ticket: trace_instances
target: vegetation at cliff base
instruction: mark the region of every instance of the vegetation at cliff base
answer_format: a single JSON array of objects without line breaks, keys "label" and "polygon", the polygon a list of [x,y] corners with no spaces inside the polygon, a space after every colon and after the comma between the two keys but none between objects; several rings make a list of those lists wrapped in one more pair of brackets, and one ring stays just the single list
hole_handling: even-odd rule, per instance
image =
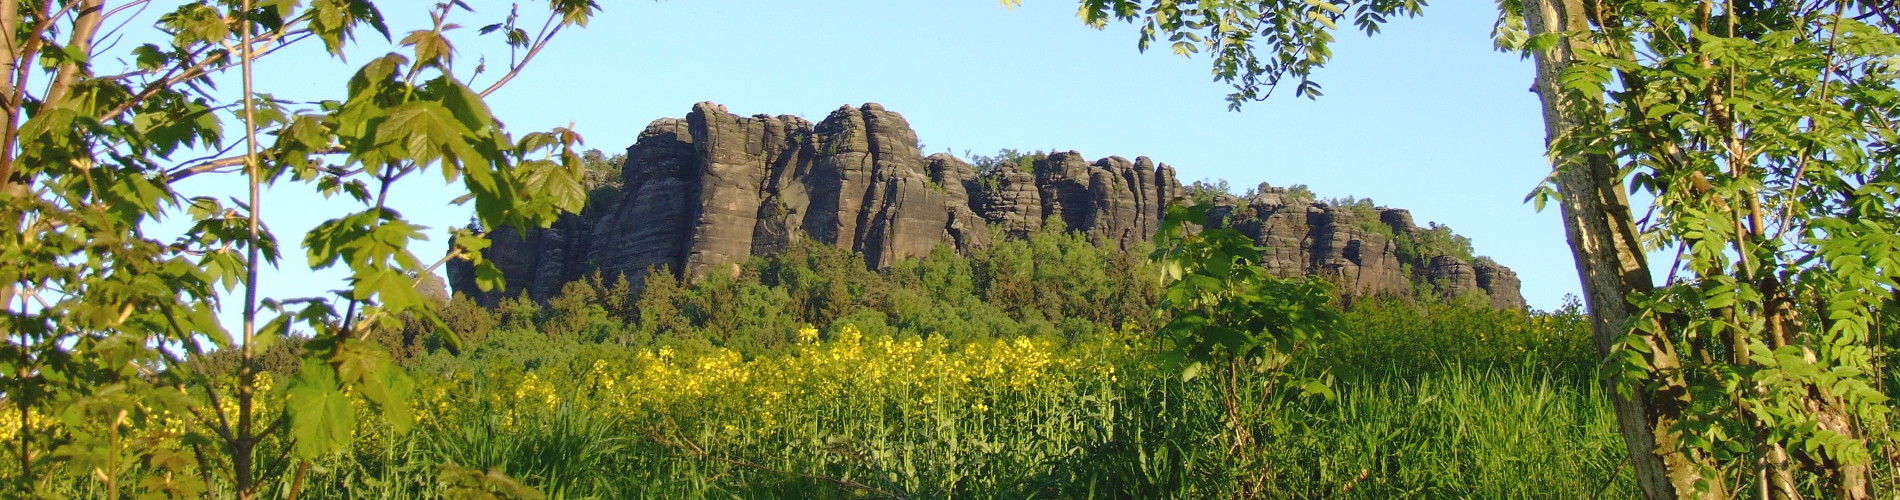
[{"label": "vegetation at cliff base", "polygon": [[[1167,361],[1181,341],[1150,334],[1162,325],[1153,309],[1165,293],[1160,264],[1090,244],[1079,234],[1046,230],[962,257],[945,249],[882,272],[868,270],[857,253],[811,242],[748,261],[738,271],[688,283],[656,271],[639,293],[621,279],[579,280],[545,303],[512,298],[491,309],[458,294],[439,310],[449,333],[410,320],[368,334],[413,378],[413,426],[405,431],[371,421],[345,426],[351,444],[311,462],[302,495],[343,498],[442,495],[468,488],[554,497],[749,496],[1228,496],[1539,495],[1602,489],[1617,495],[1632,491],[1598,386],[1584,321],[1575,306],[1550,313],[1495,309],[1481,301],[1424,301],[1402,296],[1363,301],[1340,312],[1337,332],[1303,352],[1282,374],[1323,383],[1312,393],[1290,386],[1274,394],[1228,393],[1228,377],[1183,378],[1181,366]],[[263,351],[260,394],[281,394],[300,371],[307,344],[290,340]],[[175,453],[192,453],[188,415],[160,414],[163,421],[126,436]],[[102,494],[86,468],[74,465],[52,470],[44,490],[77,497]],[[203,370],[234,381],[235,365],[208,357]],[[162,473],[150,462],[125,464],[125,478]],[[1250,417],[1233,422],[1227,401],[1237,396]],[[1273,377],[1242,371],[1240,384],[1267,383]],[[364,412],[372,402],[353,392],[346,403]],[[1467,423],[1496,419],[1512,425],[1482,430]],[[80,423],[74,432],[109,432],[98,423]],[[1235,448],[1236,431],[1248,433],[1254,444]],[[263,404],[265,419],[286,408]],[[1526,463],[1524,456],[1564,457]]]}]

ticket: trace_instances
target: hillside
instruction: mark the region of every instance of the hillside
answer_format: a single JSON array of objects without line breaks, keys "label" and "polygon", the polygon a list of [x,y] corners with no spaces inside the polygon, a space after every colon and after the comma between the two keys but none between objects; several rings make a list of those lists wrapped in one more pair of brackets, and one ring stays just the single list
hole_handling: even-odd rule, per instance
[{"label": "hillside", "polygon": [[[638,280],[648,268],[663,267],[694,279],[806,238],[861,252],[870,267],[883,270],[901,259],[925,256],[937,245],[949,245],[964,253],[1002,237],[1019,236],[1053,223],[1084,234],[1094,243],[1127,251],[1147,243],[1168,204],[1198,194],[1178,181],[1172,168],[1144,157],[1087,160],[1075,151],[985,160],[976,165],[944,153],[922,155],[916,134],[902,116],[875,103],[837,109],[816,125],[795,116],[739,116],[714,103],[698,103],[686,117],[654,120],[627,150],[619,180],[603,179],[585,210],[542,230],[493,232],[490,254],[507,279],[509,290],[480,292],[466,264],[449,268],[452,287],[488,305],[521,292],[545,301],[568,283],[597,271]],[[1525,307],[1514,271],[1437,241],[1456,238],[1440,227],[1418,228],[1407,211],[1361,204],[1320,202],[1268,187],[1243,198],[1219,193],[1200,197],[1222,207],[1212,224],[1230,224],[1269,249],[1264,265],[1280,276],[1324,275],[1347,296],[1404,295],[1418,291],[1448,297],[1481,293],[1497,308]]]}]

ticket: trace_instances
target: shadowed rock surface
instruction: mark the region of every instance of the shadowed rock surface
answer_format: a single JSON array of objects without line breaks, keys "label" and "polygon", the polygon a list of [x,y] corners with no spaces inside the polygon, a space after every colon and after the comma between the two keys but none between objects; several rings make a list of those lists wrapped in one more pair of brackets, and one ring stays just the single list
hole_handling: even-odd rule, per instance
[{"label": "shadowed rock surface", "polygon": [[[450,286],[487,305],[522,292],[538,300],[554,296],[565,283],[598,271],[608,276],[624,275],[637,284],[649,268],[664,267],[690,278],[730,271],[748,256],[774,252],[803,237],[861,252],[870,266],[883,270],[901,259],[923,256],[940,243],[963,251],[988,245],[994,237],[1026,234],[1053,222],[1082,233],[1098,244],[1130,251],[1152,237],[1168,204],[1188,196],[1172,168],[1143,157],[1088,160],[1075,151],[1053,152],[1023,168],[1005,161],[988,172],[947,154],[922,155],[916,135],[902,116],[874,104],[839,108],[817,124],[792,116],[736,116],[717,103],[698,103],[684,119],[664,118],[652,122],[628,149],[618,189],[598,190],[582,214],[566,216],[547,229],[493,231],[489,255],[507,278],[508,290],[482,292],[476,287],[471,266],[459,260],[449,265]],[[1444,296],[1482,294],[1497,308],[1524,308],[1516,273],[1481,258],[1475,263],[1454,255],[1402,255],[1400,243],[1420,232],[1405,209],[1350,210],[1289,196],[1285,189],[1265,188],[1251,198],[1218,197],[1215,223],[1234,227],[1267,248],[1262,265],[1280,276],[1320,275],[1335,281],[1346,296],[1404,295],[1419,283]]]}]

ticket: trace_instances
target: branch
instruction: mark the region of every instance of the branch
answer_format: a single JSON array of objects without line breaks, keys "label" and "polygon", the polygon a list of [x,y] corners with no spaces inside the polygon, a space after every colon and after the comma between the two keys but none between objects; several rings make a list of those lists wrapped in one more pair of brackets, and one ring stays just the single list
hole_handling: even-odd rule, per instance
[{"label": "branch", "polygon": [[553,12],[543,27],[541,35],[519,63],[512,66],[509,72],[505,74],[498,80],[477,94],[484,98],[501,88],[520,73],[566,24],[555,24],[560,12]]},{"label": "branch", "polygon": [[[16,88],[8,75],[12,75],[16,70],[17,49],[14,36],[0,37],[0,105],[9,115],[7,119],[10,126],[16,117],[14,112],[18,108],[12,104],[18,101],[13,95]],[[0,0],[0,32],[12,34],[16,32],[20,21],[18,0]]]},{"label": "branch", "polygon": [[[211,411],[216,418],[215,425],[212,419],[205,417],[195,405],[186,408],[207,427],[211,428],[221,438],[229,442],[235,439],[231,432],[230,422],[222,410],[223,406],[215,385],[199,374],[198,380],[204,387],[211,405]],[[204,359],[205,353],[198,344],[195,335],[178,323],[175,310],[168,310],[165,316],[168,322],[179,334],[182,340],[181,345],[196,359]],[[176,358],[174,353],[165,349],[157,349],[162,360],[171,366],[172,370],[188,374],[196,374],[197,372],[184,369],[184,361]]]},{"label": "branch", "polygon": [[460,249],[452,249],[448,254],[426,268],[417,276],[416,283],[420,283],[423,275],[431,273],[441,266],[450,261],[464,256]]},{"label": "branch", "polygon": [[[5,61],[0,66],[6,71],[0,72],[0,90],[0,111],[6,112],[4,129],[0,129],[0,188],[6,188],[11,182],[15,167],[15,146],[18,140],[18,129],[21,124],[22,105],[26,99],[25,91],[38,48],[43,40],[42,35],[50,29],[52,16],[35,23],[32,29],[22,37],[28,41],[24,46],[14,46],[15,36],[23,19],[19,15],[20,7],[17,0],[3,0],[0,4],[0,29],[4,29],[7,36],[3,36]],[[41,11],[50,10],[50,1],[41,7]],[[69,3],[60,13],[73,4]]]},{"label": "branch", "polygon": [[[1801,182],[1804,177],[1810,162],[1810,150],[1813,140],[1803,141],[1794,175],[1790,178],[1789,195],[1777,218],[1778,228],[1772,240],[1780,240],[1793,225],[1791,219],[1794,206],[1799,204]],[[1843,12],[1841,7],[1837,5],[1827,48],[1827,63],[1822,76],[1819,100],[1825,105],[1830,99],[1831,84],[1838,67],[1837,51],[1842,25],[1841,20]],[[1807,119],[1808,131],[1812,132],[1816,127],[1816,118],[1810,115]]]},{"label": "branch", "polygon": [[[67,46],[81,53],[90,54],[93,38],[103,20],[103,0],[82,0],[77,14]],[[78,78],[83,65],[75,62],[67,62],[60,65],[48,87],[41,106],[45,108],[54,107],[70,93]],[[56,16],[48,16],[46,21],[50,22]]]},{"label": "branch", "polygon": [[[378,216],[375,223],[371,227],[371,232],[382,225],[381,216],[385,209],[387,195],[393,182],[412,170],[408,169],[400,169],[398,164],[393,162],[385,165],[383,173],[377,177],[381,182],[374,208]],[[353,293],[344,314],[339,340],[355,336],[355,328],[361,325],[356,320],[356,311],[362,300],[356,298]]]},{"label": "branch", "polygon": [[[184,167],[175,168],[165,173],[168,182],[175,182],[198,174],[224,171],[230,168],[244,165],[246,160],[245,156],[234,156],[211,160]],[[336,146],[314,151],[310,154],[336,154],[345,152],[341,146]]]},{"label": "branch", "polygon": [[245,164],[246,158],[240,156],[223,158],[191,166],[173,170],[166,173],[167,182],[176,182],[185,178],[201,173],[215,172],[226,168],[238,166]]},{"label": "branch", "polygon": [[[208,74],[223,71],[241,65],[241,63],[229,63],[229,56],[219,58],[206,58],[183,68],[182,72],[174,73],[149,84],[135,96],[100,116],[99,121],[109,121],[129,111],[140,103],[163,90]],[[253,49],[253,59],[262,58],[310,37],[313,34],[306,29],[286,32],[279,32],[259,43],[264,46],[261,50]],[[102,77],[100,79],[122,79],[143,74],[148,74],[152,71],[136,71]],[[222,65],[211,66],[218,61],[226,61]],[[180,68],[169,68],[174,71]]]}]

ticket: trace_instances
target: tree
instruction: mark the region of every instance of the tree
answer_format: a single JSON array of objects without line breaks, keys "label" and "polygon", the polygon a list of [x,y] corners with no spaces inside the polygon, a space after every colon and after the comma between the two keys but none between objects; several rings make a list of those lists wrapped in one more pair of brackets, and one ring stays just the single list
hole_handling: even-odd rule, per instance
[{"label": "tree", "polygon": [[[149,494],[260,497],[293,468],[284,496],[297,497],[310,460],[345,444],[356,421],[350,398],[364,398],[398,429],[406,424],[408,379],[364,334],[412,315],[439,326],[434,304],[416,292],[413,282],[434,269],[405,248],[424,233],[385,204],[391,184],[431,168],[468,187],[479,222],[486,227],[545,225],[582,202],[579,136],[565,129],[510,137],[483,104],[567,26],[584,25],[596,7],[590,0],[552,0],[539,32],[522,29],[516,10],[480,31],[498,33],[521,55],[479,91],[469,85],[482,71],[457,72],[451,20],[474,12],[459,0],[429,6],[429,23],[395,40],[402,50],[366,61],[348,79],[347,94],[305,104],[274,96],[253,84],[253,65],[290,45],[318,43],[338,58],[366,29],[391,38],[384,16],[370,0],[187,2],[159,18],[147,42],[115,56],[108,42],[146,2],[109,5],[103,0],[0,1],[0,30],[11,36],[0,49],[0,259],[0,331],[8,342],[0,354],[0,388],[17,419],[10,427],[12,466],[2,472],[20,496],[47,495],[52,468],[78,467],[109,497]],[[310,267],[349,269],[347,289],[334,297],[274,298],[258,296],[259,267],[279,264],[281,246],[263,222],[265,185],[300,185],[362,205],[320,225],[304,239]],[[259,359],[296,330],[307,334],[301,366],[286,384],[272,385]],[[186,196],[184,180],[207,175],[241,175],[246,192]],[[479,258],[483,239],[462,233],[454,255],[476,260],[486,285],[497,285],[500,273]],[[170,243],[147,223],[168,216],[188,217],[194,224]],[[238,367],[230,376],[200,370],[196,360],[234,351]],[[221,303],[242,313],[235,335],[215,317]],[[183,422],[183,437],[142,439],[172,420]],[[121,69],[107,63],[119,57],[131,62]],[[121,482],[135,472],[149,480]]]},{"label": "tree", "polygon": [[[1896,243],[1894,141],[1900,94],[1894,87],[1900,11],[1890,3],[1845,0],[1810,2],[1736,1],[1500,0],[1499,47],[1533,57],[1554,173],[1528,200],[1559,202],[1601,354],[1617,362],[1616,412],[1640,485],[1648,498],[1731,496],[1739,482],[1752,482],[1757,497],[1793,498],[1815,493],[1854,499],[1869,497],[1870,438],[1884,434],[1888,409],[1871,376],[1881,371],[1878,336],[1893,328],[1892,304],[1900,261],[1887,249]],[[1165,36],[1177,53],[1211,52],[1216,77],[1235,85],[1231,106],[1266,97],[1284,78],[1297,81],[1296,94],[1318,95],[1309,75],[1329,58],[1330,33],[1343,18],[1370,34],[1391,16],[1417,14],[1423,2],[1396,0],[1268,0],[1196,3],[1083,0],[1080,15],[1091,26],[1117,20],[1140,23],[1142,48]],[[1645,249],[1671,249],[1677,256],[1660,288],[1645,258]],[[1649,215],[1636,219],[1626,188],[1655,196]]]},{"label": "tree", "polygon": [[[1599,354],[1607,356],[1619,345],[1639,345],[1650,353],[1645,377],[1656,381],[1639,392],[1611,391],[1611,399],[1640,488],[1648,498],[1675,498],[1687,495],[1710,465],[1704,457],[1683,452],[1678,427],[1690,402],[1674,343],[1659,335],[1643,334],[1624,340],[1631,329],[1630,295],[1650,291],[1653,283],[1626,193],[1622,188],[1615,161],[1606,154],[1590,153],[1558,156],[1555,142],[1601,122],[1602,95],[1567,94],[1558,77],[1578,61],[1578,54],[1570,40],[1544,38],[1550,46],[1542,50],[1527,50],[1537,61],[1535,88],[1543,105],[1547,142],[1551,144],[1554,176],[1567,238],[1579,273]],[[1539,37],[1549,33],[1588,32],[1583,2],[1536,0],[1520,7],[1525,26]],[[1724,488],[1710,487],[1708,496],[1724,496]]]},{"label": "tree", "polygon": [[1241,496],[1258,497],[1270,471],[1260,452],[1271,443],[1258,443],[1251,429],[1273,409],[1269,403],[1283,384],[1310,395],[1333,396],[1328,380],[1294,375],[1285,370],[1308,344],[1336,334],[1342,321],[1332,307],[1333,295],[1325,281],[1311,276],[1298,282],[1276,278],[1260,265],[1261,250],[1251,238],[1229,227],[1191,231],[1194,226],[1208,219],[1209,204],[1202,203],[1192,207],[1170,206],[1159,230],[1154,258],[1162,267],[1167,286],[1156,307],[1166,318],[1156,334],[1174,347],[1162,359],[1181,367],[1184,381],[1205,371],[1218,378],[1231,439],[1230,447],[1246,470],[1241,481]]}]

